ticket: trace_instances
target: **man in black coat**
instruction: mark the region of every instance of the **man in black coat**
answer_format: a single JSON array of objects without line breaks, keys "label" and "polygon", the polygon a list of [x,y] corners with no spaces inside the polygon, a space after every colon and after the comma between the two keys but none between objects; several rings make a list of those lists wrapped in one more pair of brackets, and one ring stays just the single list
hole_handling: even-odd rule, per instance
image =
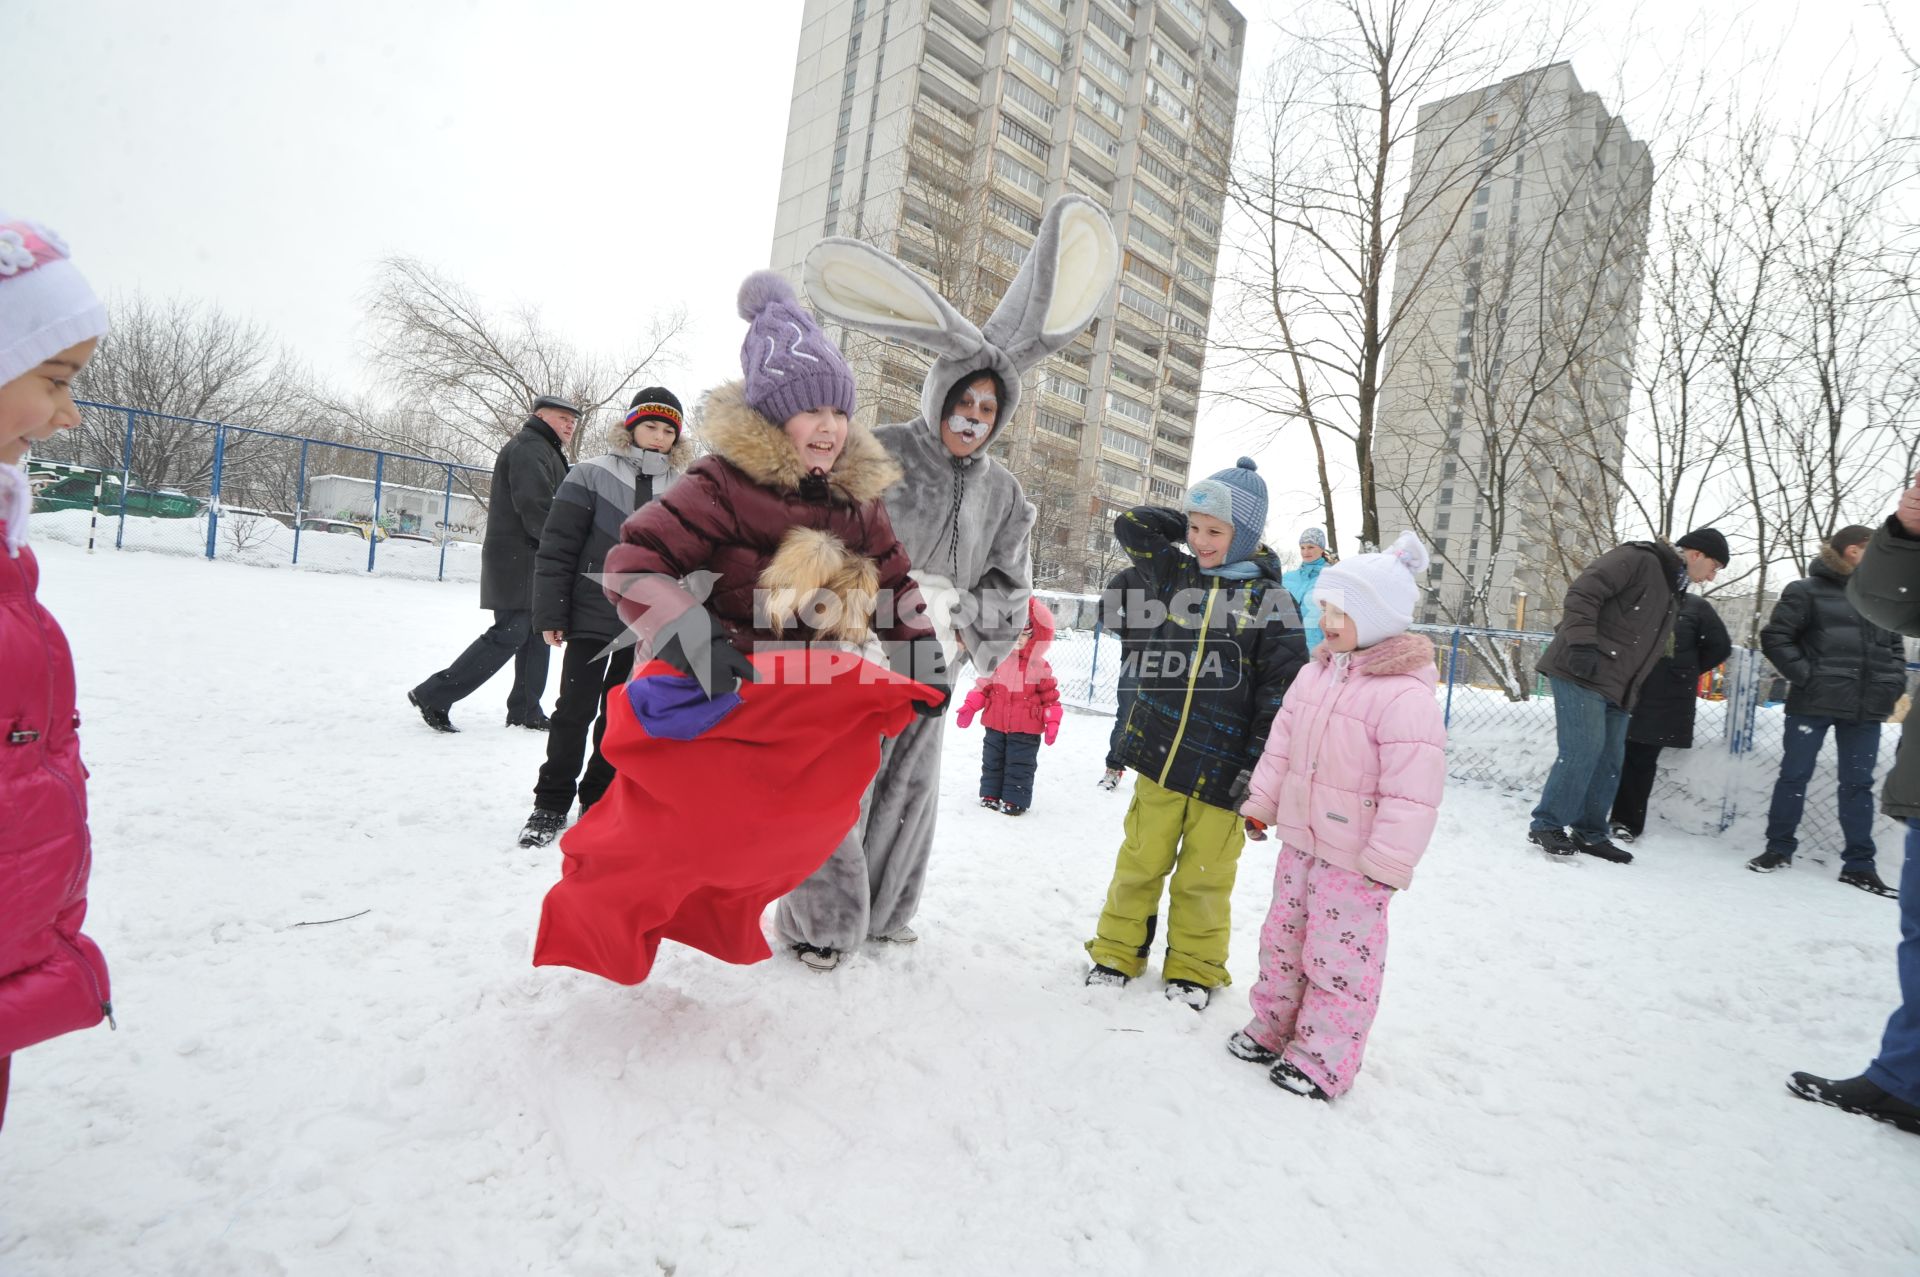
[{"label": "man in black coat", "polygon": [[1873,788],[1882,724],[1890,716],[1905,688],[1904,646],[1899,636],[1872,623],[1849,602],[1847,584],[1873,536],[1872,529],[1855,525],[1835,532],[1809,567],[1809,576],[1787,585],[1760,636],[1764,654],[1789,681],[1781,769],[1772,796],[1764,853],[1748,862],[1748,868],[1765,874],[1789,865],[1798,846],[1797,829],[1805,808],[1806,790],[1828,733],[1834,734],[1838,755],[1840,824],[1845,839],[1840,882],[1886,897],[1896,893],[1878,877],[1873,832]]},{"label": "man in black coat", "polygon": [[[1888,1020],[1878,1055],[1861,1076],[1838,1080],[1802,1072],[1793,1073],[1789,1088],[1800,1097],[1870,1117],[1920,1135],[1920,733],[1910,715],[1903,730],[1898,757],[1883,794],[1883,811],[1908,825],[1900,892],[1901,934],[1895,955],[1902,1000]],[[1897,511],[1873,536],[1848,584],[1847,596],[1870,622],[1910,637],[1920,636],[1920,479],[1901,496]]]},{"label": "man in black coat", "polygon": [[1726,538],[1714,528],[1701,528],[1682,536],[1672,547],[1660,542],[1634,542],[1619,546],[1595,559],[1569,587],[1555,637],[1536,666],[1551,682],[1556,719],[1557,755],[1531,820],[1528,840],[1555,857],[1583,853],[1616,863],[1631,863],[1632,856],[1609,839],[1609,813],[1618,786],[1630,715],[1674,628],[1689,582],[1710,582],[1730,558]]},{"label": "man in black coat", "polygon": [[1692,747],[1698,697],[1697,686],[1701,675],[1721,666],[1733,651],[1730,635],[1712,605],[1699,595],[1684,594],[1666,654],[1656,662],[1630,718],[1618,789],[1613,801],[1611,833],[1616,840],[1632,844],[1645,830],[1648,804],[1663,749]]},{"label": "man in black coat", "polygon": [[408,698],[435,731],[456,732],[448,713],[452,705],[478,689],[511,660],[515,664],[515,679],[507,701],[506,724],[545,731],[549,722],[539,703],[547,681],[548,645],[532,624],[535,558],[554,495],[569,470],[564,450],[577,425],[580,409],[565,400],[544,396],[537,398],[521,430],[498,452],[490,486],[487,525],[483,540],[480,606],[493,612],[494,623],[451,664],[409,691]]}]

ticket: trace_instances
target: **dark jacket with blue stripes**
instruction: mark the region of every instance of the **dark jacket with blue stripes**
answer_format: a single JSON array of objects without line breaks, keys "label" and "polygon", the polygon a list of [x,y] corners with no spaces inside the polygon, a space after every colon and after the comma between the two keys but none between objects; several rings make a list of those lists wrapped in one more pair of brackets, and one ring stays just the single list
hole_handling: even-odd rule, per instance
[{"label": "dark jacket with blue stripes", "polygon": [[1133,656],[1139,691],[1129,713],[1122,752],[1123,763],[1158,784],[1215,806],[1237,809],[1283,697],[1307,658],[1297,607],[1282,582],[1279,560],[1263,545],[1254,558],[1262,574],[1243,581],[1204,575],[1197,559],[1184,548],[1186,517],[1169,508],[1142,506],[1117,518],[1114,534],[1133,561],[1144,584],[1145,615],[1128,615],[1128,629],[1139,645]]},{"label": "dark jacket with blue stripes", "polygon": [[686,470],[692,459],[692,445],[683,437],[668,456],[669,473],[652,477],[642,474],[639,451],[622,437],[613,450],[574,466],[555,493],[536,555],[533,604],[536,631],[563,630],[569,641],[612,642],[625,628],[601,587],[588,574],[602,573],[608,550],[619,541],[621,525],[640,505],[662,494]]}]

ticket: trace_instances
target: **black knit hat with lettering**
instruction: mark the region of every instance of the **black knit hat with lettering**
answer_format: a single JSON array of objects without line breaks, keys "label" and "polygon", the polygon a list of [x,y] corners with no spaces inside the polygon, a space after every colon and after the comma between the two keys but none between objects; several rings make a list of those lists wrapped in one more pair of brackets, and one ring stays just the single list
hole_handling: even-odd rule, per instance
[{"label": "black knit hat with lettering", "polygon": [[673,393],[664,387],[655,386],[641,389],[633,397],[622,426],[629,432],[642,421],[657,420],[671,425],[677,441],[683,430],[683,412],[681,403]]}]

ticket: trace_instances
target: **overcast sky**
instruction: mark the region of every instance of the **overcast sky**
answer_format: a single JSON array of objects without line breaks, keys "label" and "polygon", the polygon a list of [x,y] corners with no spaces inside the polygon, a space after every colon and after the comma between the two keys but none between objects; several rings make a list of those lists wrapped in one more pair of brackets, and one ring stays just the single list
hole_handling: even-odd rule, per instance
[{"label": "overcast sky", "polygon": [[[584,346],[619,350],[654,311],[684,305],[693,326],[669,382],[685,398],[736,373],[741,326],[732,309],[737,281],[768,262],[801,0],[504,3],[499,0],[164,0],[0,0],[6,71],[0,78],[0,208],[41,219],[63,233],[96,287],[205,298],[267,325],[323,378],[345,388],[362,384],[359,315],[378,260],[393,253],[421,257],[502,308],[527,302]],[[1785,60],[1741,82],[1749,95],[1794,95],[1831,71],[1850,34],[1869,47],[1887,43],[1875,0],[1835,0],[1805,7],[1782,0],[1666,0],[1585,13],[1570,59],[1588,87],[1612,95],[1621,83],[1630,129],[1637,100],[1651,100],[1686,49],[1734,73],[1748,48],[1785,46]],[[1203,474],[1255,445],[1273,482],[1275,523],[1314,507],[1303,447],[1254,439],[1221,408],[1203,405],[1195,466]],[[1241,0],[1251,25],[1247,80],[1270,58],[1289,4]]]}]

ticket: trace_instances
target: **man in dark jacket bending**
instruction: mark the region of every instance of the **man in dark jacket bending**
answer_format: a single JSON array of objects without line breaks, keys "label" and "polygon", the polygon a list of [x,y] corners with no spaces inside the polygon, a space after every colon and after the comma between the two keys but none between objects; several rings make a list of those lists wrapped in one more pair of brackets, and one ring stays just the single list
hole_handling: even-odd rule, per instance
[{"label": "man in dark jacket bending", "polygon": [[1663,654],[1680,610],[1680,601],[1690,583],[1711,581],[1729,560],[1728,542],[1716,529],[1702,528],[1685,535],[1672,547],[1656,541],[1624,544],[1596,559],[1570,586],[1555,637],[1536,667],[1552,683],[1559,751],[1531,823],[1528,840],[1555,857],[1583,853],[1618,863],[1630,863],[1633,856],[1609,840],[1609,812],[1618,785],[1630,714],[1650,673]]},{"label": "man in dark jacket bending", "polygon": [[482,554],[480,606],[493,612],[494,623],[450,665],[408,692],[408,698],[431,728],[444,732],[456,732],[448,713],[452,705],[477,690],[510,660],[515,664],[515,680],[507,702],[506,724],[545,731],[549,722],[539,703],[547,682],[548,644],[532,623],[535,557],[554,496],[568,469],[564,451],[580,416],[578,408],[564,400],[544,395],[533,402],[532,411],[519,432],[499,451],[492,476]]},{"label": "man in dark jacket bending", "polygon": [[1845,841],[1840,882],[1886,897],[1896,894],[1877,875],[1872,791],[1882,724],[1893,711],[1905,687],[1904,646],[1899,636],[1870,622],[1848,599],[1848,583],[1874,534],[1871,528],[1855,525],[1833,533],[1809,567],[1809,576],[1786,585],[1760,637],[1765,655],[1788,680],[1782,766],[1772,796],[1764,852],[1747,865],[1761,874],[1788,867],[1798,846],[1797,829],[1804,811],[1807,788],[1829,730],[1834,734],[1838,755],[1839,817]]},{"label": "man in dark jacket bending", "polygon": [[[1882,794],[1885,814],[1907,822],[1906,853],[1899,894],[1902,938],[1895,952],[1902,1000],[1887,1023],[1879,1053],[1863,1075],[1838,1081],[1806,1073],[1793,1073],[1789,1086],[1800,1097],[1871,1117],[1920,1135],[1920,737],[1910,715],[1903,730],[1898,758]],[[1896,514],[1872,535],[1865,553],[1847,584],[1847,597],[1869,622],[1910,637],[1920,636],[1920,480],[1902,495]]]}]

